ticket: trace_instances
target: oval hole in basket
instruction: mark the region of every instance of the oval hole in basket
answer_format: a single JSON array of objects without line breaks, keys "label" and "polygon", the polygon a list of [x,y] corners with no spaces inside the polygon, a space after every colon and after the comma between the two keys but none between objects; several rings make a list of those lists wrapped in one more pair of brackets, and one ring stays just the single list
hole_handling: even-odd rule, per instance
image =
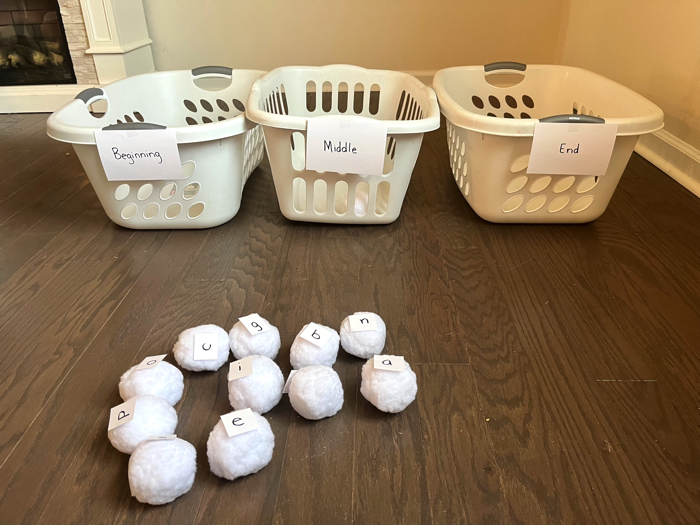
[{"label": "oval hole in basket", "polygon": [[136,111],[133,112],[135,118],[140,122],[144,122],[145,119],[144,118],[140,112]]},{"label": "oval hole in basket", "polygon": [[168,200],[174,196],[178,187],[173,183],[166,183],[162,188],[160,192],[160,196],[161,200]]},{"label": "oval hole in basket", "polygon": [[373,84],[370,89],[369,111],[371,115],[377,115],[379,111],[380,102],[381,96],[381,87],[377,84]]},{"label": "oval hole in basket", "polygon": [[390,183],[387,181],[383,181],[378,184],[377,191],[377,195],[376,199],[375,210],[376,214],[382,216],[388,211],[390,194]]},{"label": "oval hole in basket", "polygon": [[534,103],[533,99],[530,96],[526,95],[522,95],[522,100],[525,106],[531,109],[534,108]]},{"label": "oval hole in basket", "polygon": [[299,171],[303,171],[305,168],[305,138],[303,134],[299,132],[293,132],[291,136],[292,138],[292,142],[291,159],[294,170]]},{"label": "oval hole in basket", "polygon": [[197,106],[191,101],[186,99],[183,102],[186,108],[190,111],[194,113],[196,113],[198,110]]},{"label": "oval hole in basket", "polygon": [[137,193],[137,198],[142,201],[148,199],[151,195],[153,190],[153,186],[150,184],[143,184],[139,189]]},{"label": "oval hole in basket", "polygon": [[510,171],[513,173],[517,173],[526,169],[529,163],[530,155],[524,155],[517,158],[513,161],[510,167]]},{"label": "oval hole in basket", "polygon": [[195,219],[198,217],[203,213],[205,206],[203,202],[199,202],[194,204],[189,208],[187,215],[189,219]]},{"label": "oval hole in basket", "polygon": [[183,200],[189,200],[195,197],[199,193],[200,187],[200,183],[194,182],[189,184],[184,188],[182,196]]},{"label": "oval hole in basket", "polygon": [[354,96],[353,109],[356,114],[361,114],[363,110],[364,92],[364,85],[358,82],[354,87]]},{"label": "oval hole in basket", "polygon": [[239,100],[234,98],[233,100],[232,98],[232,103],[235,108],[240,111],[243,112],[245,111],[245,107],[243,103]]},{"label": "oval hole in basket", "polygon": [[332,84],[327,81],[322,84],[322,110],[327,113],[331,111],[332,107],[332,99],[333,95],[332,90]]},{"label": "oval hole in basket", "polygon": [[182,165],[183,175],[186,180],[188,178],[194,173],[196,165],[194,161],[189,160],[189,161],[184,162]]},{"label": "oval hole in basket", "polygon": [[133,203],[129,203],[122,209],[121,214],[122,218],[126,220],[132,219],[135,215],[137,211],[137,206]]},{"label": "oval hole in basket", "polygon": [[306,107],[308,112],[314,112],[316,109],[316,83],[313,81],[308,81],[306,85]]},{"label": "oval hole in basket", "polygon": [[143,215],[144,219],[149,220],[150,220],[156,217],[160,209],[159,205],[156,203],[150,203],[144,210]]},{"label": "oval hole in basket", "polygon": [[228,112],[231,110],[230,109],[227,103],[224,101],[220,99],[217,99],[216,101],[217,105],[222,111]]},{"label": "oval hole in basket", "polygon": [[166,210],[165,215],[166,219],[173,219],[177,217],[180,213],[182,209],[182,205],[181,204],[176,202],[168,206]]},{"label": "oval hole in basket", "polygon": [[338,110],[340,113],[344,113],[347,111],[348,103],[348,84],[345,82],[341,82],[338,87]]},{"label": "oval hole in basket", "polygon": [[115,191],[114,198],[118,201],[124,200],[129,194],[130,190],[130,186],[127,184],[122,184],[117,187]]},{"label": "oval hole in basket", "polygon": [[474,106],[478,109],[484,109],[484,104],[483,100],[479,97],[475,95],[471,97],[471,99]]},{"label": "oval hole in basket", "polygon": [[314,183],[313,192],[313,203],[314,211],[318,214],[324,214],[327,209],[327,182],[321,179],[317,179]]},{"label": "oval hole in basket", "polygon": [[334,209],[337,215],[343,215],[347,212],[348,206],[348,186],[347,182],[343,181],[339,181],[335,184],[334,197]]},{"label": "oval hole in basket", "polygon": [[358,183],[356,187],[355,196],[354,207],[355,215],[360,216],[360,217],[366,215],[368,207],[369,201],[369,194],[370,188],[368,182],[364,181]]},{"label": "oval hole in basket", "polygon": [[298,177],[293,180],[292,191],[293,207],[297,213],[304,213],[306,210],[306,183],[304,179]]},{"label": "oval hole in basket", "polygon": [[493,72],[485,75],[485,79],[487,83],[495,87],[505,88],[514,86],[521,83],[524,79],[525,75],[520,73],[504,72]]}]

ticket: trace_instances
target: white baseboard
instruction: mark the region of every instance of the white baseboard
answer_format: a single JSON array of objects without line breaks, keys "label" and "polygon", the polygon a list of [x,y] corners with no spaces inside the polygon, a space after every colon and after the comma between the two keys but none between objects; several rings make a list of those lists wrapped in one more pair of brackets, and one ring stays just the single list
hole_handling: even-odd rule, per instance
[{"label": "white baseboard", "polygon": [[415,77],[428,87],[432,87],[432,82],[433,78],[437,71],[438,70],[413,70],[409,71],[402,71]]},{"label": "white baseboard", "polygon": [[52,112],[74,99],[76,95],[87,88],[96,86],[83,84],[79,85],[65,85],[23,86],[0,86],[0,113],[29,113]]},{"label": "white baseboard", "polygon": [[663,129],[654,133],[641,136],[636,146],[635,151],[697,196],[700,197],[700,151]]}]

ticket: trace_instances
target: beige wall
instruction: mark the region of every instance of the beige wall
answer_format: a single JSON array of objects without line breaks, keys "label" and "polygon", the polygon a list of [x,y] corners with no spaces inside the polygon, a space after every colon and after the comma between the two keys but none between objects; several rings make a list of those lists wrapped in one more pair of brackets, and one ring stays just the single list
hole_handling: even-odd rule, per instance
[{"label": "beige wall", "polygon": [[700,0],[564,0],[563,20],[558,54],[564,64],[577,66],[592,70],[626,85],[657,104],[665,112],[665,130],[700,150]]},{"label": "beige wall", "polygon": [[448,66],[486,63],[499,60],[514,60],[532,63],[545,63],[554,61],[558,41],[562,0],[213,0],[145,0],[144,4],[151,38],[156,68],[160,70],[196,67],[205,64],[227,65],[236,68],[270,69],[283,65],[320,65],[332,63],[350,63],[366,67],[416,71],[434,71]]}]

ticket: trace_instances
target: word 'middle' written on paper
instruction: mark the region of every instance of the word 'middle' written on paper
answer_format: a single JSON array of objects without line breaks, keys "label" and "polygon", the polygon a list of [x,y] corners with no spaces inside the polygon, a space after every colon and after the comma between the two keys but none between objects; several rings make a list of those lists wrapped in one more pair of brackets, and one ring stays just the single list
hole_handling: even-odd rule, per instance
[{"label": "word 'middle' written on paper", "polygon": [[351,173],[362,175],[382,175],[384,163],[387,134],[387,128],[386,123],[369,119],[358,121],[353,121],[328,118],[315,118],[308,121],[306,141],[306,169],[321,172]]},{"label": "word 'middle' written on paper", "polygon": [[108,181],[157,180],[177,180],[185,178],[181,165],[175,131],[167,129],[158,129],[154,130],[98,130],[94,132],[98,152]]},{"label": "word 'middle' written on paper", "polygon": [[535,129],[527,172],[529,174],[572,175],[603,176],[607,171],[615,143],[617,132],[617,124],[597,124],[559,123],[537,122]]}]

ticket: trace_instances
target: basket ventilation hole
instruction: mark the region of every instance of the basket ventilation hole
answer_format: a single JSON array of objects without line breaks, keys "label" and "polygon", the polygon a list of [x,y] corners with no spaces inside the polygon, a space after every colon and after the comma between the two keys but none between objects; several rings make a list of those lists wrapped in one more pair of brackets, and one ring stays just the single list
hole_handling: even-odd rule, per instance
[{"label": "basket ventilation hole", "polygon": [[199,202],[194,204],[189,208],[187,215],[189,219],[195,219],[198,217],[203,213],[205,206],[203,202]]},{"label": "basket ventilation hole", "polygon": [[220,99],[217,99],[216,101],[217,105],[222,111],[228,112],[231,110],[230,109],[227,103],[224,101]]},{"label": "basket ventilation hole", "polygon": [[370,90],[369,111],[371,115],[376,115],[379,111],[379,107],[381,95],[380,86],[377,84],[372,85]]},{"label": "basket ventilation hole", "polygon": [[541,208],[546,204],[547,196],[541,195],[534,198],[527,203],[525,210],[528,213],[532,213],[539,210]]},{"label": "basket ventilation hole", "polygon": [[159,205],[156,203],[149,203],[144,210],[143,215],[144,219],[149,220],[150,220],[156,217],[160,209]]},{"label": "basket ventilation hole", "polygon": [[375,208],[375,213],[380,216],[384,215],[388,211],[390,192],[390,183],[387,181],[383,181],[378,184],[377,188],[377,192]]},{"label": "basket ventilation hole", "polygon": [[183,101],[186,108],[190,111],[194,113],[198,112],[197,111],[197,108],[195,104],[191,101],[186,99]]},{"label": "basket ventilation hole", "polygon": [[197,125],[197,121],[193,118],[188,116],[186,119],[187,124],[192,125]]},{"label": "basket ventilation hole", "polygon": [[333,95],[332,90],[332,85],[328,80],[322,84],[322,110],[327,113],[331,111],[332,107],[332,99]]},{"label": "basket ventilation hole", "polygon": [[341,82],[338,87],[338,110],[340,113],[344,113],[347,111],[348,103],[348,84],[345,82]]},{"label": "basket ventilation hole", "polygon": [[195,162],[190,160],[191,161],[187,161],[182,164],[183,175],[186,180],[188,178],[194,173],[196,165]]},{"label": "basket ventilation hole", "polygon": [[486,116],[493,117],[497,117],[496,115],[490,112],[486,114],[488,115]]},{"label": "basket ventilation hole", "polygon": [[579,213],[587,209],[593,202],[594,198],[592,195],[588,195],[581,198],[574,202],[574,203],[571,207],[571,213]]},{"label": "basket ventilation hole", "polygon": [[174,196],[177,190],[177,186],[173,183],[168,183],[163,186],[160,192],[160,199],[164,201],[168,200]]},{"label": "basket ventilation hole", "polygon": [[578,114],[578,104],[575,102],[573,102],[572,111],[573,114]]},{"label": "basket ventilation hole", "polygon": [[530,155],[524,155],[519,157],[514,160],[510,167],[510,171],[513,173],[517,173],[522,171],[526,169],[529,163]]},{"label": "basket ventilation hole", "polygon": [[314,183],[313,190],[313,203],[314,211],[318,214],[325,214],[327,207],[327,182],[321,179],[317,179]]},{"label": "basket ventilation hole", "polygon": [[126,114],[128,115],[124,115],[124,118],[127,122],[132,123],[133,123],[133,120],[130,115]]},{"label": "basket ventilation hole", "polygon": [[522,98],[523,104],[527,107],[531,109],[534,108],[534,102],[532,98],[531,97],[527,95],[523,95]]},{"label": "basket ventilation hole", "polygon": [[484,107],[484,103],[483,101],[480,97],[476,96],[472,96],[472,102],[475,107],[479,109],[483,109]]},{"label": "basket ventilation hole", "polygon": [[219,116],[218,119],[218,121],[225,121],[226,119],[225,117],[221,116]]},{"label": "basket ventilation hole", "polygon": [[293,132],[291,136],[292,141],[291,148],[292,166],[297,171],[303,171],[305,168],[305,138],[303,134],[299,132]]},{"label": "basket ventilation hole", "polygon": [[297,213],[304,213],[306,210],[306,183],[304,179],[298,177],[293,180],[293,207]]},{"label": "basket ventilation hole", "polygon": [[554,185],[553,190],[555,194],[561,193],[569,189],[574,183],[577,177],[572,176],[568,176],[561,179]]},{"label": "basket ventilation hole", "polygon": [[199,192],[199,182],[190,182],[185,188],[182,192],[182,198],[187,201],[196,197]]},{"label": "basket ventilation hole", "polygon": [[523,119],[528,119],[532,118],[529,114],[525,112],[521,112],[520,116],[522,120]]},{"label": "basket ventilation hole", "polygon": [[548,208],[548,213],[555,213],[560,211],[565,208],[568,204],[571,199],[567,196],[561,196],[554,199],[550,204]]},{"label": "basket ventilation hole", "polygon": [[463,193],[466,198],[469,194],[470,186],[468,181],[465,185]]},{"label": "basket ventilation hole", "polygon": [[580,194],[585,193],[593,189],[597,185],[598,181],[598,177],[588,177],[581,182],[577,187],[576,192]]},{"label": "basket ventilation hole", "polygon": [[491,105],[493,107],[497,109],[501,108],[501,104],[499,100],[496,96],[491,95],[490,97],[489,95],[489,102]]},{"label": "basket ventilation hole", "polygon": [[238,110],[242,112],[246,111],[245,110],[245,107],[243,103],[239,100],[234,98],[232,101],[233,106]]},{"label": "basket ventilation hole", "polygon": [[507,112],[504,113],[504,118],[508,118],[513,119],[514,117],[511,113]]},{"label": "basket ventilation hole", "polygon": [[357,83],[354,88],[354,100],[353,109],[356,114],[361,114],[363,110],[364,100],[364,85],[360,83]]},{"label": "basket ventilation hole", "polygon": [[357,184],[356,188],[355,197],[354,207],[355,215],[361,217],[366,215],[368,209],[369,201],[369,190],[370,190],[368,182],[364,181]]},{"label": "basket ventilation hole", "polygon": [[503,205],[501,210],[505,213],[509,213],[514,211],[518,209],[522,204],[525,198],[521,195],[520,195],[509,198]]},{"label": "basket ventilation hole", "polygon": [[552,178],[551,176],[544,176],[535,180],[535,182],[531,185],[530,189],[530,193],[538,193],[542,191],[548,187],[551,182]]},{"label": "basket ventilation hole", "polygon": [[133,203],[128,203],[122,210],[121,215],[123,219],[127,220],[132,219],[135,215],[137,211],[137,206]]},{"label": "basket ventilation hole", "polygon": [[523,189],[528,182],[528,176],[522,175],[515,178],[510,182],[506,188],[506,192],[509,194],[515,193]]},{"label": "basket ventilation hole", "polygon": [[117,119],[117,123],[119,124],[123,124],[123,121],[121,119]]},{"label": "basket ventilation hole", "polygon": [[133,112],[135,118],[140,122],[144,122],[145,119],[144,118],[140,112],[136,111]]},{"label": "basket ventilation hole", "polygon": [[316,109],[316,84],[312,81],[308,81],[306,87],[306,107],[308,112],[314,112]]},{"label": "basket ventilation hole", "polygon": [[213,110],[211,103],[204,99],[201,99],[200,102],[201,107],[208,112],[212,112]]},{"label": "basket ventilation hole", "polygon": [[460,151],[460,155],[463,156],[464,156],[466,148],[466,142],[462,142],[461,148]]},{"label": "basket ventilation hole", "polygon": [[179,203],[174,203],[170,205],[167,207],[165,214],[166,219],[173,219],[177,217],[180,213],[182,209],[182,205]]},{"label": "basket ventilation hole", "polygon": [[510,107],[514,109],[517,108],[517,102],[512,96],[508,95],[505,98],[506,104]]},{"label": "basket ventilation hole", "polygon": [[339,181],[335,184],[334,197],[334,207],[335,213],[339,215],[343,215],[347,212],[348,206],[348,186],[347,182],[343,181]]},{"label": "basket ventilation hole", "polygon": [[127,184],[121,184],[116,188],[115,192],[114,197],[117,201],[121,201],[125,199],[129,194],[130,190],[130,186]]},{"label": "basket ventilation hole", "polygon": [[406,96],[407,94],[405,90],[403,90],[401,95],[397,109],[395,120],[401,120],[401,117],[404,104],[406,100]]},{"label": "basket ventilation hole", "polygon": [[210,123],[213,121],[208,117],[204,116],[203,118],[202,116],[202,122],[205,123]]},{"label": "basket ventilation hole", "polygon": [[586,115],[586,110],[585,106],[581,106],[581,111],[579,112],[583,115]]},{"label": "basket ventilation hole", "polygon": [[383,175],[389,175],[393,171],[394,161],[394,157],[396,145],[396,140],[392,137],[388,137],[387,140],[386,154],[385,156],[383,170]]},{"label": "basket ventilation hole", "polygon": [[150,184],[146,184],[142,186],[138,190],[137,194],[137,198],[142,201],[148,199],[151,195],[153,190],[153,186]]}]

